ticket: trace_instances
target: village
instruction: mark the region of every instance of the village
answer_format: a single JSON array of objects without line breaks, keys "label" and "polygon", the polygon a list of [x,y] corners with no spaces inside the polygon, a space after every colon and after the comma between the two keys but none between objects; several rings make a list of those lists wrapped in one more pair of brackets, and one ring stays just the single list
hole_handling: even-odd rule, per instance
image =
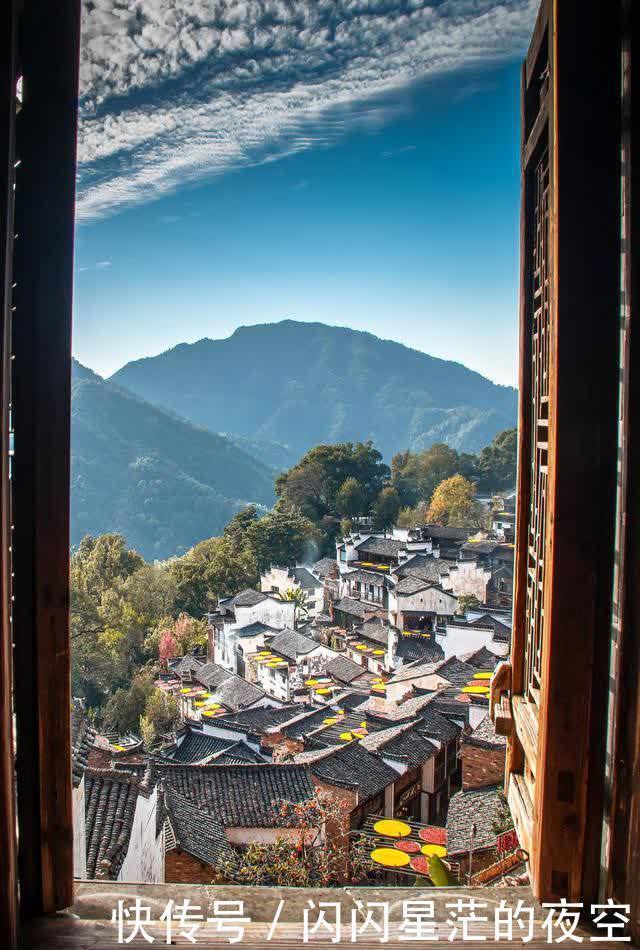
[{"label": "village", "polygon": [[364,518],[336,542],[336,554],[308,565],[273,565],[261,574],[259,588],[242,589],[206,614],[207,647],[161,662],[154,685],[179,703],[179,725],[152,750],[137,735],[100,734],[91,724],[80,699],[73,702],[74,865],[76,878],[161,883],[269,883],[268,868],[258,867],[282,846],[315,853],[332,853],[335,865],[321,883],[361,880],[378,884],[436,883],[477,885],[526,882],[525,861],[502,790],[507,742],[489,717],[491,677],[510,651],[515,518],[514,493],[493,499],[488,530],[477,531],[433,524],[375,532]]}]

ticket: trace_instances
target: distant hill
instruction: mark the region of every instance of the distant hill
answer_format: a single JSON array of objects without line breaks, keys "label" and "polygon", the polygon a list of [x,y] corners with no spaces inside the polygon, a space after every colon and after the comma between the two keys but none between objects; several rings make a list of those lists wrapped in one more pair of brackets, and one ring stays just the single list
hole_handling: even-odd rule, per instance
[{"label": "distant hill", "polygon": [[489,443],[498,432],[516,424],[517,390],[496,384],[456,362],[445,361],[363,332],[320,324],[286,320],[281,323],[238,328],[230,338],[182,344],[158,356],[130,362],[110,378],[113,382],[212,431],[230,432],[245,439],[282,443],[297,457],[315,444],[372,439],[388,460],[397,450],[423,448],[441,440],[460,450],[476,452]]},{"label": "distant hill", "polygon": [[272,507],[274,469],[248,454],[231,439],[210,432],[157,407],[107,381],[74,360],[72,394],[72,544],[77,544],[85,534],[118,531],[147,559],[163,558],[182,553],[199,540],[219,534],[227,522],[239,508],[250,502]]}]

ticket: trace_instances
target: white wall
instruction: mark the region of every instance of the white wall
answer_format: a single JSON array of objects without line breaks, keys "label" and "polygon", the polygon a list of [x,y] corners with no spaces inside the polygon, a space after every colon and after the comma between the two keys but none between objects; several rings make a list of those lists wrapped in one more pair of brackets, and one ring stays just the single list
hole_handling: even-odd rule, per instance
[{"label": "white wall", "polygon": [[442,647],[446,659],[452,656],[460,657],[468,653],[474,652],[484,646],[493,653],[500,656],[507,656],[509,651],[509,644],[493,640],[493,631],[488,628],[473,627],[462,623],[454,622],[446,624],[446,634],[436,633],[436,641]]},{"label": "white wall", "polygon": [[456,565],[449,568],[449,574],[442,577],[442,584],[443,588],[450,590],[457,596],[464,594],[473,594],[484,604],[487,599],[487,586],[491,578],[491,570],[480,565],[476,560],[459,560]]},{"label": "white wall", "polygon": [[255,622],[261,622],[276,629],[293,628],[295,611],[295,602],[281,601],[270,597],[252,606],[235,607],[236,626],[243,627]]},{"label": "white wall", "polygon": [[164,829],[156,836],[157,785],[148,797],[142,794],[138,795],[128,850],[117,880],[150,883],[164,883]]},{"label": "white wall", "polygon": [[400,627],[404,612],[416,612],[433,613],[440,616],[447,615],[452,615],[456,612],[458,605],[457,598],[453,595],[433,586],[409,595],[398,594],[394,591],[389,591],[389,609],[390,621]]},{"label": "white wall", "polygon": [[[275,589],[283,596],[287,590],[294,590],[303,589],[299,583],[283,568],[273,567],[261,575],[261,590],[267,594]],[[308,617],[314,617],[323,610],[324,600],[324,586],[319,582],[320,586],[312,589],[305,589],[307,613]]]},{"label": "white wall", "polygon": [[80,879],[86,879],[86,838],[85,815],[85,781],[83,776],[79,786],[73,788],[72,803],[73,825],[73,855],[74,877]]}]

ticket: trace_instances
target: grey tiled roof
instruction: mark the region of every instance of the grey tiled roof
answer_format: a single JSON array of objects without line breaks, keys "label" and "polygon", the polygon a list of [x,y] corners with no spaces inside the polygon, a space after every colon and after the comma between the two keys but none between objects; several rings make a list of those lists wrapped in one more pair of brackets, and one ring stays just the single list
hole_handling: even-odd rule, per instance
[{"label": "grey tiled roof", "polygon": [[496,836],[491,823],[496,820],[503,806],[500,794],[500,786],[496,785],[480,789],[467,790],[456,793],[450,800],[446,824],[447,832],[447,848],[450,855],[460,854],[468,851],[470,846],[472,825],[477,829],[473,842],[474,850],[485,849],[495,846]]},{"label": "grey tiled roof", "polygon": [[454,722],[441,710],[434,708],[433,704],[435,699],[421,710],[419,717],[418,730],[429,738],[433,738],[447,744],[457,738],[461,733],[461,728]]},{"label": "grey tiled roof", "polygon": [[306,768],[298,765],[241,765],[182,766],[158,762],[158,770],[166,783],[198,806],[219,818],[225,828],[243,827],[269,828],[278,826],[275,803],[285,801],[299,803],[312,799],[314,795],[314,787]]},{"label": "grey tiled roof", "polygon": [[375,616],[370,618],[357,628],[356,635],[377,643],[379,643],[386,647],[388,643],[388,637],[391,626],[385,618]]},{"label": "grey tiled roof", "polygon": [[226,726],[231,729],[258,737],[264,734],[268,729],[292,719],[297,715],[307,711],[312,711],[314,707],[307,704],[293,704],[280,707],[263,706],[241,711],[234,715],[215,718],[215,727],[222,727]]},{"label": "grey tiled roof", "polygon": [[262,756],[243,741],[239,740],[225,750],[218,753],[210,760],[210,764],[223,765],[259,764],[265,761]]},{"label": "grey tiled roof", "polygon": [[467,744],[477,745],[483,747],[494,748],[507,745],[507,737],[497,734],[490,716],[488,714],[478,725],[471,734],[463,736],[463,742]]},{"label": "grey tiled roof", "polygon": [[257,621],[250,624],[235,629],[235,632],[239,638],[251,638],[263,634],[268,635],[277,632],[277,628],[271,627],[259,621]]},{"label": "grey tiled roof", "polygon": [[164,754],[174,762],[191,763],[200,762],[235,745],[235,740],[226,739],[189,729],[184,738],[175,748]]},{"label": "grey tiled roof", "polygon": [[326,673],[340,683],[347,684],[368,671],[364,667],[356,663],[345,656],[340,655],[329,661],[326,667]]},{"label": "grey tiled roof", "polygon": [[304,590],[316,589],[322,587],[322,583],[305,567],[289,567],[289,574],[299,585]]},{"label": "grey tiled roof", "polygon": [[359,619],[364,620],[371,612],[371,608],[367,608],[363,603],[353,598],[347,597],[343,597],[334,604],[334,609],[353,616]]},{"label": "grey tiled roof", "polygon": [[216,816],[208,811],[201,809],[170,786],[166,786],[162,794],[164,811],[173,832],[177,849],[214,868],[224,862],[235,863],[235,853],[229,843],[224,828]]},{"label": "grey tiled roof", "polygon": [[216,688],[212,693],[214,699],[231,711],[236,712],[246,707],[257,703],[267,695],[262,689],[237,675],[233,674]]},{"label": "grey tiled roof", "polygon": [[402,682],[438,673],[443,661],[438,661],[434,662],[418,660],[407,665],[395,672],[390,681],[392,683]]},{"label": "grey tiled roof", "polygon": [[356,550],[361,554],[368,554],[391,558],[397,557],[398,553],[406,547],[405,543],[397,540],[373,537],[370,538],[356,546]]},{"label": "grey tiled roof", "polygon": [[357,790],[360,802],[364,802],[380,793],[397,779],[399,773],[383,762],[381,758],[367,751],[360,742],[353,742],[346,745],[342,745],[330,753],[319,757],[308,765],[311,773],[326,783]]},{"label": "grey tiled roof", "polygon": [[311,652],[319,646],[318,642],[296,631],[289,629],[285,629],[273,637],[268,639],[267,644],[269,650],[278,653],[284,657],[293,661],[299,656],[303,656]]},{"label": "grey tiled roof", "polygon": [[255,590],[248,587],[223,603],[225,607],[235,607],[252,606],[261,602],[267,599],[267,594]]},{"label": "grey tiled roof", "polygon": [[304,739],[321,727],[324,719],[333,716],[333,710],[328,706],[315,709],[298,716],[289,723],[285,723],[279,730],[288,738],[295,739]]},{"label": "grey tiled roof", "polygon": [[475,627],[491,627],[493,630],[493,639],[503,642],[510,642],[511,636],[511,631],[508,626],[489,614],[484,614],[481,617],[469,622],[468,626]]},{"label": "grey tiled roof", "polygon": [[438,667],[438,674],[441,675],[454,685],[461,687],[467,685],[477,671],[474,667],[466,663],[454,656],[452,656]]},{"label": "grey tiled roof", "polygon": [[171,670],[175,675],[185,677],[191,675],[204,665],[205,660],[188,654],[183,657],[174,661],[169,660],[169,666]]},{"label": "grey tiled roof", "polygon": [[358,570],[351,571],[343,575],[344,580],[351,582],[358,581],[362,583],[371,584],[375,586],[382,587],[386,585],[389,579],[384,575],[380,573],[372,571],[368,571],[361,569],[356,569]]},{"label": "grey tiled roof", "polygon": [[232,674],[219,665],[212,662],[209,662],[199,667],[194,675],[194,679],[209,689],[215,689],[227,680]]},{"label": "grey tiled roof", "polygon": [[462,660],[472,666],[477,670],[492,671],[495,667],[501,658],[483,646],[477,650],[461,656]]},{"label": "grey tiled roof", "polygon": [[439,584],[439,577],[436,581],[429,580],[409,574],[401,579],[396,586],[396,593],[402,595],[409,595],[419,591]]},{"label": "grey tiled roof", "polygon": [[416,555],[394,569],[394,574],[399,577],[413,576],[434,583],[439,584],[441,575],[447,572],[450,566],[456,562],[452,560],[440,557],[437,558],[432,555]]},{"label": "grey tiled roof", "polygon": [[421,695],[413,695],[401,703],[381,709],[376,706],[370,705],[368,700],[358,711],[363,713],[372,728],[384,728],[383,723],[393,723],[398,724],[415,719],[423,708],[430,702],[434,694],[429,692]]},{"label": "grey tiled roof", "polygon": [[396,656],[406,662],[420,661],[430,664],[436,664],[444,660],[445,655],[444,651],[435,638],[431,639],[425,639],[418,637],[409,637],[401,636],[398,641],[398,645],[396,651]]},{"label": "grey tiled roof", "polygon": [[321,559],[314,564],[312,569],[314,574],[319,578],[324,579],[337,569],[337,561],[333,558],[326,557]]},{"label": "grey tiled roof", "polygon": [[413,768],[418,767],[433,758],[436,753],[436,748],[425,736],[420,734],[417,723],[410,722],[376,732],[369,735],[362,740],[362,744],[366,749],[382,756],[406,761],[409,766]]},{"label": "grey tiled roof", "polygon": [[130,772],[109,770],[87,770],[85,774],[85,799],[86,871],[88,878],[117,879],[128,850],[139,789],[139,778]]},{"label": "grey tiled roof", "polygon": [[461,541],[466,541],[472,532],[468,529],[441,525],[429,523],[423,527],[427,536],[438,540]]},{"label": "grey tiled roof", "polygon": [[512,559],[514,555],[514,548],[512,544],[500,542],[493,540],[488,539],[475,541],[471,540],[462,545],[462,550],[466,555],[477,556],[487,556],[499,554],[506,559]]},{"label": "grey tiled roof", "polygon": [[71,720],[72,772],[73,786],[78,788],[88,765],[89,753],[95,739],[95,730],[87,722],[84,704],[81,699],[74,698],[72,701]]}]

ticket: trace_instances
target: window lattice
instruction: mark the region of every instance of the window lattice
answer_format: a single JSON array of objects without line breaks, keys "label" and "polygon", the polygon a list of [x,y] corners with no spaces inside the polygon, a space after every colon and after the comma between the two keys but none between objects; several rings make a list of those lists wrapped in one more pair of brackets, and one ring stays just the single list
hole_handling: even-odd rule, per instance
[{"label": "window lattice", "polygon": [[532,469],[528,548],[528,568],[526,613],[525,688],[527,697],[537,704],[539,699],[542,653],[545,620],[543,603],[548,464],[549,389],[549,335],[550,329],[549,286],[549,158],[546,149],[534,171],[534,184],[532,314],[531,328],[532,336],[532,448],[531,459]]}]

